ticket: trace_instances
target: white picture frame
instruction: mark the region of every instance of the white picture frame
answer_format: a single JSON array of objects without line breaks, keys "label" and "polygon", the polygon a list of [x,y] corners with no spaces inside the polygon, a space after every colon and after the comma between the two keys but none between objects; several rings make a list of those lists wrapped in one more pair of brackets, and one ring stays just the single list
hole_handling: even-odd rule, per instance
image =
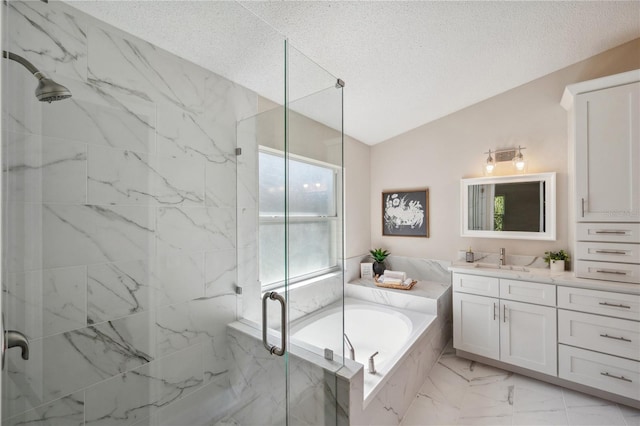
[{"label": "white picture frame", "polygon": [[374,278],[373,269],[373,263],[366,263],[366,262],[360,264],[360,274],[361,278],[366,279],[372,279]]}]

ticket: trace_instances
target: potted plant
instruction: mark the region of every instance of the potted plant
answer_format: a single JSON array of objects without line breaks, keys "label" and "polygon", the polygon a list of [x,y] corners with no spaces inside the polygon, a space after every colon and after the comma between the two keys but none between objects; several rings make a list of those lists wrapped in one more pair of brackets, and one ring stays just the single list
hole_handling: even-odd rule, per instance
[{"label": "potted plant", "polygon": [[390,254],[388,251],[387,251],[380,248],[376,249],[370,250],[371,257],[374,259],[373,268],[374,274],[379,276],[383,275],[386,268],[384,261]]},{"label": "potted plant", "polygon": [[571,260],[569,255],[565,250],[561,250],[557,252],[549,251],[545,252],[544,261],[549,264],[552,271],[565,271],[565,262]]}]

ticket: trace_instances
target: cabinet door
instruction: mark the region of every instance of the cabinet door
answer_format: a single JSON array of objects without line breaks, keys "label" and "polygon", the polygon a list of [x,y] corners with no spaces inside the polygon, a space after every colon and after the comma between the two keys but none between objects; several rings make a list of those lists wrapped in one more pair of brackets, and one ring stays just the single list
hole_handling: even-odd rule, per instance
[{"label": "cabinet door", "polygon": [[557,375],[557,321],[555,308],[502,300],[500,304],[500,360],[515,365],[532,370],[555,376]]},{"label": "cabinet door", "polygon": [[640,222],[640,82],[625,85],[577,95],[575,104],[576,134],[576,201],[578,222],[598,221],[609,222]]},{"label": "cabinet door", "polygon": [[454,292],[453,298],[454,324],[454,348],[498,360],[500,355],[499,346],[499,300],[492,298],[462,293]]}]

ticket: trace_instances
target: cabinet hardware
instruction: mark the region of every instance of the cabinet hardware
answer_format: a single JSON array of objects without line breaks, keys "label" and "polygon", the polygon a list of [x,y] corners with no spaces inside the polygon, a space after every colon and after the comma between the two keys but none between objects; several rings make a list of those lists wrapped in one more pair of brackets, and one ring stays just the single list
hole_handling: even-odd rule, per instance
[{"label": "cabinet hardware", "polygon": [[597,234],[608,234],[625,235],[626,233],[626,231],[614,230],[598,230],[594,232]]},{"label": "cabinet hardware", "polygon": [[585,214],[584,199],[583,197],[581,200],[581,215],[583,218]]},{"label": "cabinet hardware", "polygon": [[601,254],[608,254],[625,255],[626,253],[626,251],[608,250],[597,250],[594,252]]},{"label": "cabinet hardware", "polygon": [[628,382],[632,383],[632,380],[627,378],[623,376],[619,376],[613,375],[607,372],[601,372],[600,374],[604,376],[605,376]]},{"label": "cabinet hardware", "polygon": [[497,306],[495,302],[493,304],[493,319],[495,322],[496,318],[496,310]]},{"label": "cabinet hardware", "polygon": [[624,305],[620,304],[613,304],[606,302],[599,302],[599,305],[607,306],[612,307],[616,307],[629,309],[632,307]]},{"label": "cabinet hardware", "polygon": [[503,322],[505,322],[506,324],[507,318],[507,308],[506,304],[504,305],[503,306]]},{"label": "cabinet hardware", "polygon": [[613,274],[620,275],[627,275],[627,273],[625,272],[619,271],[601,270],[596,270],[597,273]]},{"label": "cabinet hardware", "polygon": [[617,340],[623,341],[626,342],[633,342],[629,339],[627,339],[623,337],[618,337],[610,336],[607,334],[600,334],[601,337]]}]

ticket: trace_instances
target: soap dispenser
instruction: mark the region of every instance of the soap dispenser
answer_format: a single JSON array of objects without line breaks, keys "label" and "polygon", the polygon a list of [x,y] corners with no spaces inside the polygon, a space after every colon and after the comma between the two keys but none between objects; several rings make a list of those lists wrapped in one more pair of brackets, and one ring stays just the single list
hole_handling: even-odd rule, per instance
[{"label": "soap dispenser", "polygon": [[467,252],[466,253],[466,262],[471,263],[475,262],[474,261],[474,254],[472,251],[471,247],[469,247]]}]

